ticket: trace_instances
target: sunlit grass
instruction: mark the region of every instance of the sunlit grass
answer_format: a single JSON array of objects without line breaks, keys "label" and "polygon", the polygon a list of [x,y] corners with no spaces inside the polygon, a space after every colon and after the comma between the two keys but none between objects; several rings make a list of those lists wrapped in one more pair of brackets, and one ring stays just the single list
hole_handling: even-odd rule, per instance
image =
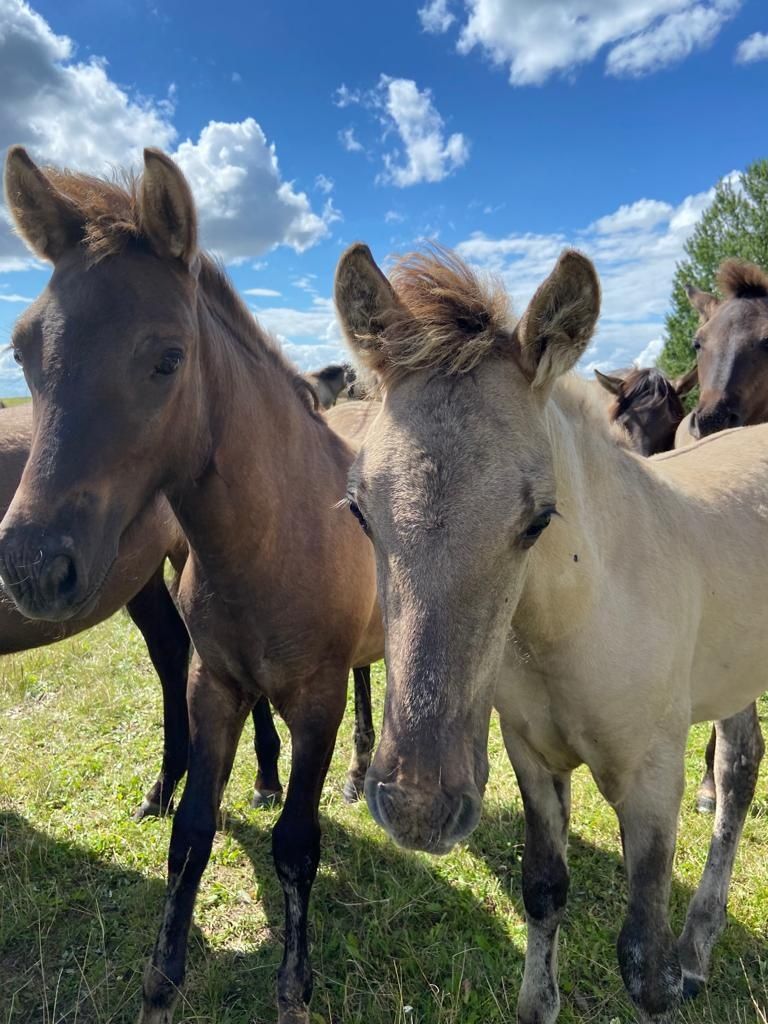
[{"label": "sunlit grass", "polygon": [[[130,814],[157,771],[160,747],[160,693],[138,634],[122,614],[100,628],[52,648],[2,660],[0,698],[0,1024],[133,1024],[138,1010],[141,969],[154,937],[161,905],[169,821],[132,822]],[[350,749],[351,715],[346,719],[322,803],[324,845],[312,912],[313,956],[316,979],[312,1024],[499,1024],[514,1021],[525,935],[519,886],[523,833],[520,799],[495,724],[491,736],[491,779],[482,823],[468,844],[441,860],[399,852],[373,824],[364,806],[346,807],[339,794]],[[283,902],[271,864],[269,834],[277,812],[254,811],[248,806],[254,773],[251,736],[246,732],[225,799],[225,830],[218,836],[198,901],[185,996],[175,1019],[188,1024],[247,1024],[274,1021],[274,975],[280,956]],[[615,820],[584,770],[575,775],[571,846],[572,893],[561,939],[562,1022],[629,1022],[633,1018],[621,985],[613,946],[624,908],[625,885]],[[680,1015],[688,1024],[766,1024],[768,976],[768,778],[763,774],[736,864],[728,928],[717,950],[709,989]],[[686,796],[673,892],[673,914],[676,927],[704,862],[711,822],[690,809],[708,729],[699,726],[691,739]],[[382,673],[376,672],[375,717],[381,709]]]}]

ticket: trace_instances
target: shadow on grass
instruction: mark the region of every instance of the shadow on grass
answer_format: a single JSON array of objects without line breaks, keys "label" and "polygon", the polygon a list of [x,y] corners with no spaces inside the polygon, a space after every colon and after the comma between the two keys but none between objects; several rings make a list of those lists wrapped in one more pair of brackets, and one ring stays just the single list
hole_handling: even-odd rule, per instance
[{"label": "shadow on grass", "polygon": [[[501,1024],[515,1019],[514,1005],[522,974],[521,947],[512,940],[509,921],[496,912],[487,887],[470,877],[448,878],[442,863],[414,856],[325,820],[321,871],[315,887],[311,917],[316,985],[312,1020],[329,1024]],[[118,866],[93,852],[35,831],[20,815],[0,813],[0,1024],[133,1024],[139,1004],[141,972],[158,924],[165,889],[160,881]],[[197,927],[193,931],[188,979],[175,1019],[178,1024],[261,1024],[275,1020],[275,973],[281,954],[284,903],[271,863],[269,832],[272,819],[233,816],[225,827],[254,867],[268,927],[239,951],[212,948]],[[626,904],[624,876],[619,856],[598,848],[574,835],[570,843],[571,897],[561,940],[561,980],[564,993],[563,1021],[603,1020],[601,1009],[628,1019],[615,960],[614,943]],[[748,977],[759,992],[759,960],[765,960],[765,941],[731,921],[716,952],[711,995],[722,985],[729,992],[734,1015],[707,1016],[712,1021],[751,1020]],[[521,917],[519,854],[522,850],[523,822],[517,811],[490,807],[469,846],[510,895]],[[692,893],[676,885],[672,901],[677,924]]]},{"label": "shadow on grass", "polygon": [[[564,1009],[570,1009],[574,1021],[604,1021],[621,1011],[621,1020],[630,1019],[631,1008],[619,974],[615,945],[627,908],[627,885],[622,857],[584,840],[578,833],[578,819],[572,820],[568,851],[570,886],[568,903],[560,937],[560,983]],[[714,952],[707,990],[684,1008],[681,1019],[728,1024],[756,1020],[755,1001],[765,1015],[768,1004],[765,982],[768,975],[768,934],[755,934],[730,917]],[[482,824],[468,842],[473,853],[487,864],[512,900],[520,916],[524,914],[521,890],[521,862],[524,839],[524,819],[521,811],[507,807],[491,807],[486,810]],[[673,879],[670,903],[672,928],[679,935],[694,889]],[[738,858],[734,874],[738,879]]]},{"label": "shadow on grass", "polygon": [[[423,1024],[440,1020],[476,1024],[510,1019],[510,1008],[485,985],[485,978],[509,977],[514,992],[522,972],[521,954],[510,941],[503,921],[475,898],[469,886],[452,884],[428,861],[352,833],[334,821],[324,821],[323,860],[315,887],[311,916],[316,984],[312,1019],[334,1024],[369,1024],[375,1020]],[[134,1024],[140,1001],[141,972],[156,933],[165,889],[160,881],[121,867],[76,844],[54,839],[33,828],[17,813],[0,813],[0,1023],[5,1024]],[[260,1024],[275,1021],[275,973],[282,953],[283,899],[271,862],[270,820],[234,816],[227,821],[226,830],[242,848],[254,868],[267,921],[256,942],[244,943],[242,952],[216,949],[193,927],[187,984],[175,1018],[176,1024]],[[414,1007],[403,1016],[402,1004]]]}]

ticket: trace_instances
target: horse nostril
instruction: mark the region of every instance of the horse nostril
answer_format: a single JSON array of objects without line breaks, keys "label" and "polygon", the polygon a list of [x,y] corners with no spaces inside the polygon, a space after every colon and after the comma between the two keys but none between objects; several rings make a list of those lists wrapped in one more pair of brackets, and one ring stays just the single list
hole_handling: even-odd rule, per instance
[{"label": "horse nostril", "polygon": [[58,554],[45,562],[40,575],[41,586],[49,599],[53,601],[68,597],[75,589],[77,582],[77,572],[74,561],[67,554]]},{"label": "horse nostril", "polygon": [[741,423],[740,417],[738,413],[734,411],[729,411],[726,420],[726,424],[728,428],[732,428],[739,427]]},{"label": "horse nostril", "polygon": [[461,796],[458,812],[453,823],[453,834],[458,838],[462,838],[474,831],[479,819],[480,812],[478,800],[471,793],[466,793]]}]

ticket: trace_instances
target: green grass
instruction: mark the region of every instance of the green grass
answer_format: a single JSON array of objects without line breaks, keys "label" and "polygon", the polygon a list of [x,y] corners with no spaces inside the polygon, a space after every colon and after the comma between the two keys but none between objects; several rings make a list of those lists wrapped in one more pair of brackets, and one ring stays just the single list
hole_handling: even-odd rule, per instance
[{"label": "green grass", "polygon": [[[157,769],[161,737],[159,689],[138,635],[122,614],[96,630],[50,649],[3,659],[0,695],[0,1024],[133,1024],[138,1010],[141,970],[158,925],[170,822],[132,823],[130,814]],[[339,796],[348,755],[351,720],[347,717],[322,802],[324,844],[312,911],[313,958],[316,980],[312,1024],[499,1024],[514,1021],[525,937],[519,886],[523,831],[520,800],[495,724],[491,735],[491,779],[482,823],[467,845],[439,860],[397,850],[372,823],[365,806],[346,807]],[[282,900],[270,861],[269,832],[277,813],[249,809],[254,764],[247,731],[225,799],[226,818],[198,898],[187,982],[175,1020],[189,1024],[241,1024],[274,1021],[274,973],[280,957]],[[620,982],[613,945],[624,909],[625,885],[614,818],[584,771],[575,775],[569,907],[561,938],[562,1024],[629,1022],[633,1016]],[[768,780],[764,773],[737,861],[727,930],[717,949],[710,985],[701,998],[680,1014],[687,1024],[766,1023],[768,977]],[[689,776],[673,890],[673,919],[678,928],[705,857],[711,821],[690,811],[708,729],[695,729],[688,759]],[[376,672],[375,707],[381,709],[382,675]]]},{"label": "green grass", "polygon": [[4,405],[8,407],[27,403],[31,401],[31,397],[27,396],[15,396],[1,399]]}]

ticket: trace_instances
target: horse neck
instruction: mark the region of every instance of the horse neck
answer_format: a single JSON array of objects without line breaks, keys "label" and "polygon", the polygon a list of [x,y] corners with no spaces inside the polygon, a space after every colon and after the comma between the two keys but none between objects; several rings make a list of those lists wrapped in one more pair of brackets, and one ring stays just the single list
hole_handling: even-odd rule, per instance
[{"label": "horse neck", "polygon": [[209,316],[201,315],[200,435],[206,438],[208,456],[202,472],[174,495],[173,504],[193,552],[209,577],[242,576],[242,566],[247,563],[252,582],[275,584],[269,575],[278,561],[281,576],[290,576],[290,565],[308,557],[309,546],[327,536],[334,506],[344,494],[351,452],[321,419],[311,414],[289,368],[259,340],[244,343]]},{"label": "horse neck", "polygon": [[591,403],[586,389],[582,395],[577,381],[558,386],[549,401],[546,416],[552,449],[559,514],[531,553],[514,625],[530,632],[537,642],[556,643],[581,627],[604,588],[619,585],[638,557],[648,570],[654,559],[663,559],[664,534],[677,517],[681,498],[654,472],[651,464],[620,445]]}]

